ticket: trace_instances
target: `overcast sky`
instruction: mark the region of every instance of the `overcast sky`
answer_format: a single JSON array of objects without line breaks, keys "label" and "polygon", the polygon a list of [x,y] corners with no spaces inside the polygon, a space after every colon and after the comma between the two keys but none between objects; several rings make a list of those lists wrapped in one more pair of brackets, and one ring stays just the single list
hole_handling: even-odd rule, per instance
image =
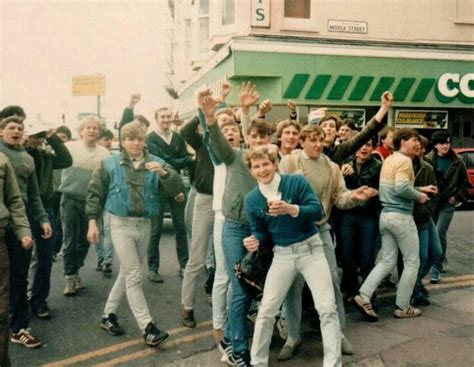
[{"label": "overcast sky", "polygon": [[171,103],[162,86],[166,83],[167,61],[169,51],[167,29],[171,26],[167,0],[141,1],[49,1],[2,1],[0,3],[0,31],[1,35],[0,54],[0,106],[19,103],[31,118],[40,112],[43,119],[61,124],[60,115],[65,112],[67,125],[75,127],[78,113],[96,112],[97,107],[96,97],[72,97],[72,79],[74,75],[104,74],[106,78],[106,95],[102,97],[102,115],[107,119],[109,126],[119,119],[131,93],[142,92],[142,100],[136,110],[151,119],[154,110],[157,106]]}]

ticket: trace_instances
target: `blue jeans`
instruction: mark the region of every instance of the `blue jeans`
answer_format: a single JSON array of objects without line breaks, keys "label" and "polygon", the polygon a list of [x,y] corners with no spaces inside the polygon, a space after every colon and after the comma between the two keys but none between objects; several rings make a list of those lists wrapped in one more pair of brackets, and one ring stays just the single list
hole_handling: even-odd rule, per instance
[{"label": "blue jeans", "polygon": [[434,267],[438,269],[438,270],[442,270],[443,266],[443,262],[445,261],[447,248],[447,233],[455,212],[455,208],[452,204],[447,203],[437,214],[434,219],[435,219],[442,251],[441,257],[435,262]]},{"label": "blue jeans", "polygon": [[241,352],[249,349],[247,338],[247,315],[251,302],[250,296],[245,292],[235,274],[234,269],[234,265],[241,260],[247,252],[243,244],[243,239],[251,235],[251,231],[249,225],[234,222],[226,219],[224,223],[222,241],[223,250],[232,288],[231,302],[229,312],[229,318],[225,332],[225,337],[232,341],[233,352]]},{"label": "blue jeans", "polygon": [[63,226],[63,237],[64,241],[63,248],[64,274],[67,276],[77,275],[80,268],[84,265],[84,261],[87,255],[90,245],[87,239],[88,223],[88,219],[85,213],[85,201],[75,199],[63,194],[61,204],[61,215]]},{"label": "blue jeans", "polygon": [[[49,295],[51,283],[52,256],[53,256],[55,245],[55,233],[48,239],[42,238],[42,229],[39,223],[35,220],[30,218],[30,223],[33,236],[36,242],[37,263],[32,288],[30,302],[30,306],[33,312],[37,311],[41,307],[48,306],[46,301]],[[50,218],[54,216],[52,208],[44,208]]]},{"label": "blue jeans", "polygon": [[111,238],[110,227],[110,212],[104,211],[102,219],[100,222],[101,236],[101,240],[99,244],[95,245],[95,249],[98,260],[102,260],[101,262],[104,264],[108,264],[112,265],[114,252],[113,246]]},{"label": "blue jeans", "polygon": [[380,218],[380,232],[382,240],[382,259],[371,272],[360,288],[360,293],[367,302],[371,299],[374,292],[385,276],[389,274],[397,262],[399,249],[403,255],[404,269],[400,278],[396,298],[396,304],[399,308],[404,309],[409,306],[411,297],[416,281],[419,268],[419,242],[417,229],[412,215],[395,212],[382,212]]},{"label": "blue jeans", "polygon": [[378,217],[374,216],[362,215],[348,211],[342,214],[340,238],[340,257],[343,271],[341,287],[349,296],[353,296],[357,294],[359,288],[358,273],[357,269],[359,268],[364,281],[375,265],[375,249],[377,241],[378,229]]},{"label": "blue jeans", "polygon": [[172,198],[162,193],[160,195],[160,212],[156,217],[152,218],[152,231],[147,253],[149,271],[157,272],[159,270],[160,260],[159,247],[164,217],[164,209],[167,203],[170,209],[173,224],[175,232],[176,248],[178,260],[180,267],[184,269],[188,260],[188,245],[185,220],[185,210],[186,202],[179,203]]},{"label": "blue jeans", "polygon": [[416,297],[421,295],[422,280],[428,273],[433,265],[442,255],[442,251],[437,229],[432,218],[430,218],[426,224],[418,230],[420,245],[420,266],[416,283],[413,295]]}]

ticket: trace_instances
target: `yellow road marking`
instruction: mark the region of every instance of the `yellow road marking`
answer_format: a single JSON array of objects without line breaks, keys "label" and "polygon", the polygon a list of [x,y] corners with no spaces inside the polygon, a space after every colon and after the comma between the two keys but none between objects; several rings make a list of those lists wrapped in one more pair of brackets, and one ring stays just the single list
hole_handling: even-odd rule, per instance
[{"label": "yellow road marking", "polygon": [[103,363],[96,364],[94,367],[111,367],[116,366],[120,364],[143,358],[150,355],[157,354],[164,350],[172,348],[183,344],[187,344],[199,339],[212,335],[212,330],[201,332],[202,333],[182,337],[172,341],[166,342],[162,344],[156,349],[149,348],[145,350],[140,351],[116,358]]},{"label": "yellow road marking", "polygon": [[[43,367],[59,367],[68,366],[77,363],[81,362],[125,349],[138,344],[143,343],[143,338],[138,338],[125,342],[112,345],[111,346],[99,349],[62,360],[53,362],[43,365]],[[171,336],[190,330],[186,327],[179,327],[168,331]],[[212,320],[206,320],[208,321],[201,322],[197,324],[197,328],[201,328],[206,327],[212,325]]]}]

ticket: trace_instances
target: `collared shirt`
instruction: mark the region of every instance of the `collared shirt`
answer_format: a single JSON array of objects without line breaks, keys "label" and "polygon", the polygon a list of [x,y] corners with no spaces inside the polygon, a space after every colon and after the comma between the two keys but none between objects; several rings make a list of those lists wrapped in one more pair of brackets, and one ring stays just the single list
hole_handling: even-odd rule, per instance
[{"label": "collared shirt", "polygon": [[267,184],[264,184],[259,182],[258,185],[261,192],[264,197],[269,201],[277,200],[281,200],[281,194],[278,189],[281,181],[281,176],[277,173],[275,173],[275,175],[271,182]]},{"label": "collared shirt", "polygon": [[156,128],[155,133],[159,136],[169,145],[171,144],[171,141],[173,136],[173,132],[170,128],[170,130],[168,130],[168,134],[165,134],[157,129]]},{"label": "collared shirt", "polygon": [[144,161],[144,155],[143,153],[137,158],[131,158],[132,164],[135,169],[137,169]]}]

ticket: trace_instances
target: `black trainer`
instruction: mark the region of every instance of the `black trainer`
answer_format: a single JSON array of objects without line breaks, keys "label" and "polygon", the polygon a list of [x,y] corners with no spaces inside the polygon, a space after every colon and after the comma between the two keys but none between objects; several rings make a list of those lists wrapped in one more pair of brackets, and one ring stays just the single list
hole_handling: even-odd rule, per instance
[{"label": "black trainer", "polygon": [[235,363],[235,366],[242,367],[251,367],[251,362],[250,353],[248,349],[241,352],[235,352],[232,354],[231,363]]},{"label": "black trainer", "polygon": [[46,320],[51,318],[51,313],[48,307],[45,305],[46,306],[42,306],[35,310],[33,310],[33,314],[40,319]]},{"label": "black trainer", "polygon": [[118,320],[115,314],[112,313],[105,317],[102,318],[100,326],[111,334],[117,336],[123,335],[124,331],[120,325],[118,324]]},{"label": "black trainer", "polygon": [[151,321],[147,326],[145,330],[145,334],[143,336],[144,339],[146,344],[152,346],[157,346],[169,337],[168,333],[164,331],[160,331]]}]

